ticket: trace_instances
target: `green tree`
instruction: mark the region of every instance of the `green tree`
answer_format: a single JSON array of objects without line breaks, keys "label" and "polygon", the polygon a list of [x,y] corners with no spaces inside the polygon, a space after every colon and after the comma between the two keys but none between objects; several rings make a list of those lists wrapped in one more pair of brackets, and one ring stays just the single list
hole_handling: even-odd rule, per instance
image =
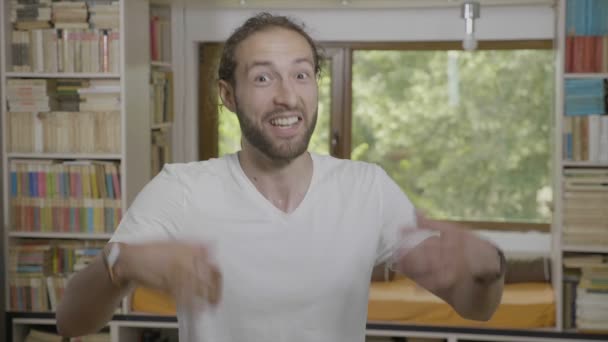
[{"label": "green tree", "polygon": [[553,86],[552,52],[543,50],[479,51],[472,53],[453,51],[355,51],[353,59],[353,137],[352,159],[364,160],[380,164],[417,205],[436,217],[496,220],[547,222],[551,217],[539,197],[550,188]]}]

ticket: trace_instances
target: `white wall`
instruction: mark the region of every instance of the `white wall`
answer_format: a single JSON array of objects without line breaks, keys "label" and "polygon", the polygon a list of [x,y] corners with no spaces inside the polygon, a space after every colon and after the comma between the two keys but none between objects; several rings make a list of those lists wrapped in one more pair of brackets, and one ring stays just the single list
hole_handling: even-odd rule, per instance
[{"label": "white wall", "polygon": [[[416,41],[461,40],[464,30],[464,23],[460,16],[460,9],[456,7],[422,9],[373,9],[273,10],[273,12],[292,16],[304,22],[312,36],[319,41]],[[233,30],[247,18],[261,10],[241,9],[212,9],[189,3],[183,10],[183,24],[182,49],[183,77],[176,78],[185,80],[185,110],[183,119],[176,123],[176,128],[183,133],[183,146],[176,146],[176,160],[181,161],[197,160],[197,101],[198,65],[197,46],[199,42],[224,41]],[[497,6],[481,7],[481,17],[476,23],[476,32],[478,39],[486,40],[539,39],[554,39],[554,9],[547,5],[534,5],[532,6]]]}]

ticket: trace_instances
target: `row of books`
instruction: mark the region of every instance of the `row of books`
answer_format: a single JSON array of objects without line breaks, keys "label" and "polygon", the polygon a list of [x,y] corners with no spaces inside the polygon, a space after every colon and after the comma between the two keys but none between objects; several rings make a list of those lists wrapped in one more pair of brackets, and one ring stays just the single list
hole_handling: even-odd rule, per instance
[{"label": "row of books", "polygon": [[12,152],[33,153],[121,153],[121,116],[119,111],[110,111],[108,112],[48,112],[44,113],[28,112],[8,112],[8,150]]},{"label": "row of books", "polygon": [[9,79],[7,82],[7,102],[9,111],[20,111],[43,112],[51,111],[53,101],[50,96],[52,91],[51,86],[53,82],[49,82],[39,79],[35,80],[13,79]]},{"label": "row of books", "polygon": [[49,160],[31,160],[11,159],[10,164],[10,207],[11,226],[14,231],[45,232],[112,233],[122,218],[121,189],[119,175],[119,167],[118,163],[85,160],[60,162]]},{"label": "row of books", "polygon": [[563,219],[563,244],[594,246],[608,245],[608,170],[591,168],[568,168],[564,170]]},{"label": "row of books", "polygon": [[594,254],[586,255],[575,255],[566,255],[563,262],[566,269],[564,273],[564,323],[566,328],[575,328],[580,331],[585,332],[605,331],[608,324],[608,257],[605,255]]},{"label": "row of books", "polygon": [[119,2],[107,0],[87,1],[67,1],[35,0],[31,1],[11,0],[11,22],[15,28],[20,29],[45,28],[51,27],[62,28],[86,28],[90,27],[99,28],[119,28],[120,23],[119,12]]},{"label": "row of books", "polygon": [[18,244],[10,247],[9,252],[8,272],[9,276],[10,309],[16,311],[55,311],[63,295],[64,290],[71,275],[87,267],[101,251],[106,242],[100,241],[68,241],[64,240],[48,241],[42,241],[23,240]]},{"label": "row of books", "polygon": [[25,31],[16,30],[12,32],[12,40],[10,48],[12,65],[12,71],[19,72],[76,73],[80,72],[89,73],[120,73],[120,35],[118,30],[100,29],[65,29],[37,29]]},{"label": "row of books", "polygon": [[566,38],[565,57],[565,71],[569,73],[583,73],[608,72],[608,35],[604,36],[569,36]]},{"label": "row of books", "polygon": [[59,275],[68,276],[87,267],[101,251],[106,243],[102,241],[85,241],[63,240],[48,241],[44,240],[28,240],[26,239],[19,242],[9,248],[8,272],[16,278],[31,278],[57,276]]},{"label": "row of books", "polygon": [[165,164],[171,162],[171,135],[170,128],[160,128],[162,129],[153,130],[151,133],[152,142],[151,147],[151,174],[155,175],[160,172]]},{"label": "row of books", "polygon": [[152,61],[157,61],[168,62],[172,60],[171,31],[171,25],[170,20],[158,15],[152,15],[150,18],[150,56]]},{"label": "row of books", "polygon": [[605,19],[608,18],[608,3],[604,0],[567,0],[566,5],[566,31],[567,35],[584,35],[601,36],[608,35],[608,21]]},{"label": "row of books", "polygon": [[150,104],[151,122],[154,124],[169,122],[173,121],[173,73],[170,71],[154,69],[151,72]]},{"label": "row of books", "polygon": [[111,233],[118,225],[122,217],[122,206],[120,200],[102,199],[71,199],[65,200],[59,199],[15,198],[10,201],[11,225],[14,231],[29,232],[87,233]]},{"label": "row of books", "polygon": [[563,145],[564,143],[563,156],[564,160],[575,161],[582,161],[601,162],[608,163],[608,115],[586,115],[582,116],[566,116],[563,120]]},{"label": "row of books", "polygon": [[14,112],[38,112],[61,111],[121,111],[120,81],[113,79],[26,79],[12,78],[7,80],[7,94],[8,110]]},{"label": "row of books", "polygon": [[70,199],[121,199],[120,176],[119,172],[120,166],[117,162],[84,160],[72,161],[40,160],[11,159],[9,163],[10,177],[10,198]]},{"label": "row of books", "polygon": [[565,82],[565,115],[569,116],[576,115],[580,115],[603,114],[607,113],[608,101],[608,79],[591,78],[593,79],[578,78],[576,79],[567,79]]}]

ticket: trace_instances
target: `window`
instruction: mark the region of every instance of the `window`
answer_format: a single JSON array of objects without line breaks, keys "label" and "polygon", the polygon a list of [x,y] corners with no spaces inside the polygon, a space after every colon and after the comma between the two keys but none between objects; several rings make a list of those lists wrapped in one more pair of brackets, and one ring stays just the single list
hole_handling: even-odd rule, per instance
[{"label": "window", "polygon": [[485,50],[472,53],[452,50],[428,51],[353,51],[352,76],[352,141],[351,158],[380,164],[408,195],[416,205],[435,217],[466,220],[550,222],[550,214],[547,204],[551,194],[551,152],[553,93],[552,50]]},{"label": "window", "polygon": [[[550,41],[480,43],[480,51],[462,52],[457,42],[334,45],[325,49],[328,58],[319,83],[319,119],[309,150],[321,153],[330,153],[337,157],[368,161],[381,165],[417,206],[433,217],[452,220],[545,223],[550,223],[552,141],[553,93],[553,54]],[[235,114],[221,108],[218,112],[218,152],[207,152],[218,156],[240,149],[240,132]],[[202,111],[202,122],[214,122],[208,119]],[[209,141],[202,147],[214,146]]]}]

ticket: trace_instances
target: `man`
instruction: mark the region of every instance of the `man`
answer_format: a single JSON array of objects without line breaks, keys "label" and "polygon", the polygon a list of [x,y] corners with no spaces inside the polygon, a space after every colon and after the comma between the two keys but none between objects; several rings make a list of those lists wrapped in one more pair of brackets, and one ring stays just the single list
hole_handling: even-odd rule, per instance
[{"label": "man", "polygon": [[378,166],[308,153],[307,148],[317,118],[319,55],[314,43],[301,27],[284,17],[261,14],[250,19],[228,39],[220,64],[219,89],[223,104],[238,115],[243,135],[242,150],[236,154],[204,162],[169,165],[143,189],[128,211],[102,257],[74,277],[57,312],[58,329],[65,336],[75,336],[96,331],[108,321],[121,299],[133,285],[139,285],[162,290],[174,296],[178,304],[180,341],[364,341],[370,273],[375,265],[388,262],[392,268],[408,276],[449,303],[465,318],[488,320],[501,299],[505,260],[498,248],[462,229],[417,216],[414,207],[394,182]]}]

